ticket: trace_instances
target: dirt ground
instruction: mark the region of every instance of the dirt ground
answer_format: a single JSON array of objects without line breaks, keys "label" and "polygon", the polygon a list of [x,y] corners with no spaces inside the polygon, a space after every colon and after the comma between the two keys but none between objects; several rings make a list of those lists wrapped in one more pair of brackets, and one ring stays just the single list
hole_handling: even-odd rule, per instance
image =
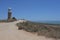
[{"label": "dirt ground", "polygon": [[[18,21],[7,23],[0,23],[0,40],[57,40],[52,38],[47,38],[43,36],[38,36],[34,34],[27,32],[23,30],[18,30],[17,25],[16,27],[16,23],[21,22],[25,21],[24,20],[20,20]],[[59,38],[59,40],[60,40],[60,39]]]}]

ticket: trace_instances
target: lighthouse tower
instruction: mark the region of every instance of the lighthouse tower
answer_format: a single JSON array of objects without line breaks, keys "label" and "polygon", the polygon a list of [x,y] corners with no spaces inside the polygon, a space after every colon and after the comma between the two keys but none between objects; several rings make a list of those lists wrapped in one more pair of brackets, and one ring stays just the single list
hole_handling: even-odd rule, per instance
[{"label": "lighthouse tower", "polygon": [[11,8],[8,8],[8,20],[10,20],[12,16],[12,12]]}]

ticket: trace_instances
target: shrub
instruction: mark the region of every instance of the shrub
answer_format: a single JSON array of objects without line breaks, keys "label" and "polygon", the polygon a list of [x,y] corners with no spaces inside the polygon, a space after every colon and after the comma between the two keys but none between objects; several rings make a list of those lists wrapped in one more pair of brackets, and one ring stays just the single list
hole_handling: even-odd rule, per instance
[{"label": "shrub", "polygon": [[37,32],[39,34],[37,35],[42,35],[47,37],[60,38],[60,27],[54,27],[54,25],[50,26],[52,24],[48,25],[50,24],[45,24],[33,22],[27,21],[28,22],[18,23],[17,22],[18,29],[22,30],[20,29],[22,29],[29,32]]}]

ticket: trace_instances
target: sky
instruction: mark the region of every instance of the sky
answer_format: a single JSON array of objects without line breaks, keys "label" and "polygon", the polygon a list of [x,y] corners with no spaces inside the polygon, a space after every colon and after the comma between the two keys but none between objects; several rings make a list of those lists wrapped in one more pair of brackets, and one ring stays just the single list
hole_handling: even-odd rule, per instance
[{"label": "sky", "polygon": [[54,20],[59,21],[60,19],[60,0],[0,0],[0,19],[7,19],[8,9],[9,8],[13,9],[12,10],[12,17],[16,17],[18,19],[23,19],[35,21],[50,21]]}]

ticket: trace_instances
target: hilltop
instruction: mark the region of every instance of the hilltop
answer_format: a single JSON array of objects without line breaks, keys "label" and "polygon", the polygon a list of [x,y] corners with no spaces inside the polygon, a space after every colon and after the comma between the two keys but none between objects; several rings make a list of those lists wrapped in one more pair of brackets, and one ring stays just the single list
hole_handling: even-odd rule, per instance
[{"label": "hilltop", "polygon": [[23,30],[18,30],[18,26],[17,28],[16,24],[19,23],[27,22],[24,20],[17,20],[17,21],[5,23],[0,23],[0,40],[56,40],[52,38],[47,38],[44,36],[38,36],[29,32],[27,32]]}]

